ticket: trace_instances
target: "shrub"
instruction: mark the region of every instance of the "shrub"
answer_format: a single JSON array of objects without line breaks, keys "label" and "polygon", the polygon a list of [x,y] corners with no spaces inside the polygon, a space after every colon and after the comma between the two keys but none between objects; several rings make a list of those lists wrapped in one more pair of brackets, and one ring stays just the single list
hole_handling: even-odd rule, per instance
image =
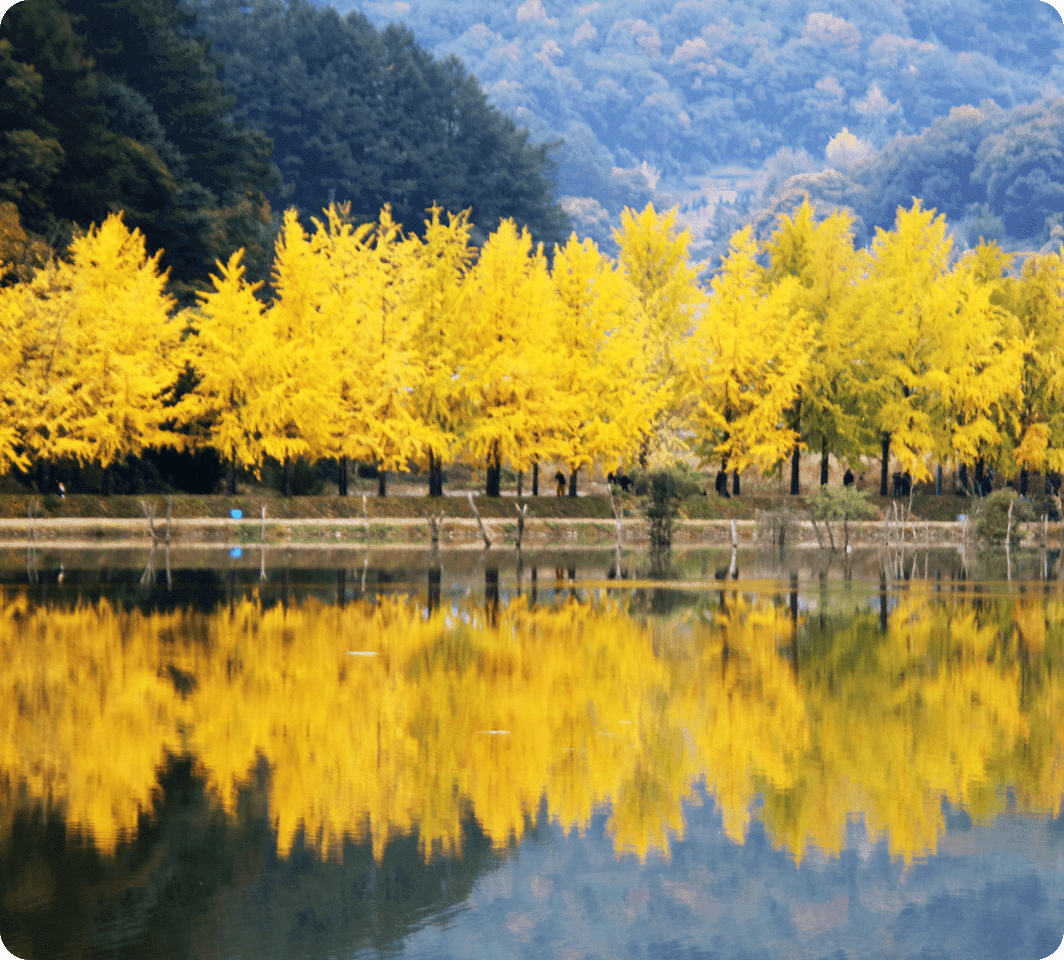
[{"label": "shrub", "polygon": [[866,492],[857,490],[853,486],[833,487],[824,485],[820,487],[812,494],[806,497],[806,503],[810,511],[815,526],[818,521],[825,522],[832,548],[834,548],[834,536],[831,524],[843,521],[844,546],[848,546],[848,524],[850,520],[869,519],[876,516],[876,510],[868,501]]},{"label": "shrub", "polygon": [[[1010,547],[1018,545],[1027,532],[1021,523],[1035,518],[1028,502],[1012,489],[1006,489],[993,492],[983,500],[978,510],[974,526],[975,536],[985,544],[1000,546],[1005,545],[1007,535]],[[1009,530],[1010,518],[1010,504],[1011,506],[1011,531]]]},{"label": "shrub", "polygon": [[668,484],[673,497],[680,500],[690,496],[703,494],[705,487],[704,478],[685,464],[679,464],[674,466],[651,472],[636,467],[627,472],[633,484],[634,493],[639,496],[652,495],[653,478],[663,478],[661,482]]},{"label": "shrub", "polygon": [[649,523],[652,550],[668,550],[671,546],[673,523],[679,511],[678,506],[684,487],[684,478],[674,469],[664,469],[645,475],[648,499],[644,507],[644,515]]}]

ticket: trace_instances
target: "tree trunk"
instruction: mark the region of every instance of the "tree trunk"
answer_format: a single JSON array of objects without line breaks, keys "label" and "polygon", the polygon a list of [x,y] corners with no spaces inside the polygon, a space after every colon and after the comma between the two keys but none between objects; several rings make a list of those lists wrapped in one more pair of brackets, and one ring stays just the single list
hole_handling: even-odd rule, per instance
[{"label": "tree trunk", "polygon": [[283,460],[282,469],[282,495],[287,498],[291,497],[291,471],[290,458],[287,454]]},{"label": "tree trunk", "polygon": [[517,497],[521,498],[523,494],[523,471],[518,471],[517,480]]},{"label": "tree trunk", "polygon": [[110,496],[111,492],[111,466],[107,466],[102,469],[101,492],[102,496]]},{"label": "tree trunk", "polygon": [[826,437],[822,437],[820,480],[820,486],[827,486],[829,481],[829,455],[827,445]]},{"label": "tree trunk", "polygon": [[46,459],[42,458],[37,461],[37,485],[39,494],[48,494],[51,481],[51,477],[50,462]]},{"label": "tree trunk", "polygon": [[573,467],[569,478],[568,495],[570,497],[577,497],[577,483],[578,467]]},{"label": "tree trunk", "polygon": [[442,594],[441,584],[442,576],[442,567],[438,564],[428,569],[428,611],[430,615],[439,608]]},{"label": "tree trunk", "polygon": [[485,611],[488,623],[493,627],[497,625],[500,599],[499,580],[499,571],[497,567],[485,568]]},{"label": "tree trunk", "polygon": [[378,464],[378,496],[383,497],[387,495],[387,471]]},{"label": "tree trunk", "polygon": [[348,496],[348,457],[343,455],[338,458],[338,495],[342,497]]},{"label": "tree trunk", "polygon": [[799,475],[800,465],[800,449],[799,445],[801,436],[801,395],[800,390],[796,402],[794,423],[793,427],[796,437],[791,459],[791,474],[790,495],[798,495],[800,491]]},{"label": "tree trunk", "polygon": [[880,496],[884,497],[888,496],[888,477],[891,433],[885,431],[881,437],[882,452]]},{"label": "tree trunk", "polygon": [[490,497],[500,497],[501,473],[501,463],[498,456],[497,450],[493,449],[488,460],[486,472],[486,495]]},{"label": "tree trunk", "polygon": [[532,483],[532,496],[539,496],[539,468],[538,461],[533,462]]},{"label": "tree trunk", "polygon": [[225,491],[228,496],[235,496],[236,492],[235,473],[235,466],[234,459],[231,455],[226,464]]},{"label": "tree trunk", "polygon": [[1021,467],[1020,476],[1019,492],[1021,496],[1026,496],[1028,487],[1028,472],[1025,467]]},{"label": "tree trunk", "polygon": [[740,476],[738,470],[733,470],[733,496],[740,496]]},{"label": "tree trunk", "polygon": [[442,472],[442,460],[434,455],[434,451],[429,450],[429,496],[435,497],[442,496],[442,485],[443,481]]}]

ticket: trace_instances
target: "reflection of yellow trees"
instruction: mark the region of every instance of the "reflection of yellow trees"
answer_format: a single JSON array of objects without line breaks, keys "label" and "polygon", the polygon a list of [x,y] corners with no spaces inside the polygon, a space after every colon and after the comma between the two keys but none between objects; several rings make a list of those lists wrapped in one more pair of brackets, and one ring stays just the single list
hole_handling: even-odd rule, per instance
[{"label": "reflection of yellow trees", "polygon": [[913,583],[892,614],[884,637],[871,614],[838,630],[824,655],[803,654],[787,609],[738,597],[682,625],[683,638],[662,644],[654,628],[611,604],[530,610],[518,599],[489,622],[479,609],[461,604],[428,617],[415,603],[263,608],[252,598],[208,614],[190,611],[144,614],[101,604],[63,611],[34,608],[17,592],[0,596],[1,769],[8,778],[5,817],[16,792],[63,806],[70,824],[90,831],[104,850],[136,826],[137,811],[149,809],[157,768],[169,753],[193,752],[226,810],[235,811],[236,791],[262,755],[271,766],[271,811],[283,852],[300,830],[326,854],[347,835],[371,839],[379,856],[390,835],[418,830],[424,856],[458,849],[462,816],[470,807],[498,846],[520,835],[545,796],[549,813],[567,829],[584,830],[596,808],[611,803],[610,829],[618,848],[644,856],[682,831],[682,801],[702,778],[716,795],[729,837],[742,840],[758,793],[769,835],[800,857],[811,844],[831,854],[843,848],[848,815],[860,811],[872,833],[887,833],[892,852],[907,858],[934,851],[943,826],[942,799],[983,819],[1000,810],[1008,787],[1020,808],[1058,813],[1064,789],[1064,693],[1059,666],[1064,646],[1064,604],[1041,596],[965,605],[934,596]]},{"label": "reflection of yellow trees", "polygon": [[180,749],[179,702],[174,701],[174,685],[160,676],[159,628],[141,629],[142,617],[121,613],[107,603],[75,610],[46,610],[29,605],[22,593],[0,593],[0,775],[1,805],[9,805],[21,784],[31,798],[64,807],[69,823],[91,828],[100,847],[111,850],[119,836],[135,829],[138,811],[150,809],[157,768],[167,752]]}]

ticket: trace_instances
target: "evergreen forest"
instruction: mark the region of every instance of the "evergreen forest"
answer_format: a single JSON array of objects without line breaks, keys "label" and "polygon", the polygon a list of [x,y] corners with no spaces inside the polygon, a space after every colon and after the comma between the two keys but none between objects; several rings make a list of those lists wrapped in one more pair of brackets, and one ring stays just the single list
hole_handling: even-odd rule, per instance
[{"label": "evergreen forest", "polygon": [[564,239],[569,221],[553,199],[552,167],[546,147],[529,145],[527,135],[487,102],[476,81],[455,58],[436,62],[404,28],[375,29],[359,14],[344,16],[300,2],[248,5],[228,0],[198,14],[174,0],[27,0],[9,9],[0,25],[0,75],[6,92],[0,104],[0,197],[6,223],[16,214],[32,244],[16,253],[33,266],[46,256],[39,244],[62,252],[74,233],[121,211],[128,226],[142,232],[151,251],[161,250],[173,294],[190,305],[216,262],[242,247],[247,267],[257,279],[267,280],[282,210],[294,205],[307,221],[331,202],[349,203],[355,220],[371,222],[386,203],[409,230],[417,231],[434,202],[453,211],[469,209],[483,228],[510,217],[548,244]]}]

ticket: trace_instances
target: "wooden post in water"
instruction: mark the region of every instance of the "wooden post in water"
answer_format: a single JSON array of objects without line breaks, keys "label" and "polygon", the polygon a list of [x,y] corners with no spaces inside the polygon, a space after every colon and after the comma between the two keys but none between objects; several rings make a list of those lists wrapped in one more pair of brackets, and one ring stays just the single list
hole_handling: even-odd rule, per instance
[{"label": "wooden post in water", "polygon": [[150,535],[153,547],[158,537],[154,528],[154,507],[146,499],[141,501],[142,509],[148,521]]},{"label": "wooden post in water", "polygon": [[518,515],[518,523],[517,530],[516,547],[519,552],[521,548],[524,527],[524,523],[527,513],[527,503],[520,508],[514,503],[514,508]]},{"label": "wooden post in water", "polygon": [[471,491],[467,491],[468,500],[477,522],[480,532],[485,544],[486,549],[490,549],[491,542],[487,535],[480,515],[473,500],[473,495]]},{"label": "wooden post in water", "polygon": [[1011,582],[1011,536],[1012,516],[1014,501],[1010,499],[1007,521],[1006,542],[1005,540],[1007,565],[1007,579]]},{"label": "wooden post in water", "polygon": [[444,512],[443,513],[442,509],[438,517],[428,514],[426,516],[429,525],[431,546],[434,551],[438,550]]}]

